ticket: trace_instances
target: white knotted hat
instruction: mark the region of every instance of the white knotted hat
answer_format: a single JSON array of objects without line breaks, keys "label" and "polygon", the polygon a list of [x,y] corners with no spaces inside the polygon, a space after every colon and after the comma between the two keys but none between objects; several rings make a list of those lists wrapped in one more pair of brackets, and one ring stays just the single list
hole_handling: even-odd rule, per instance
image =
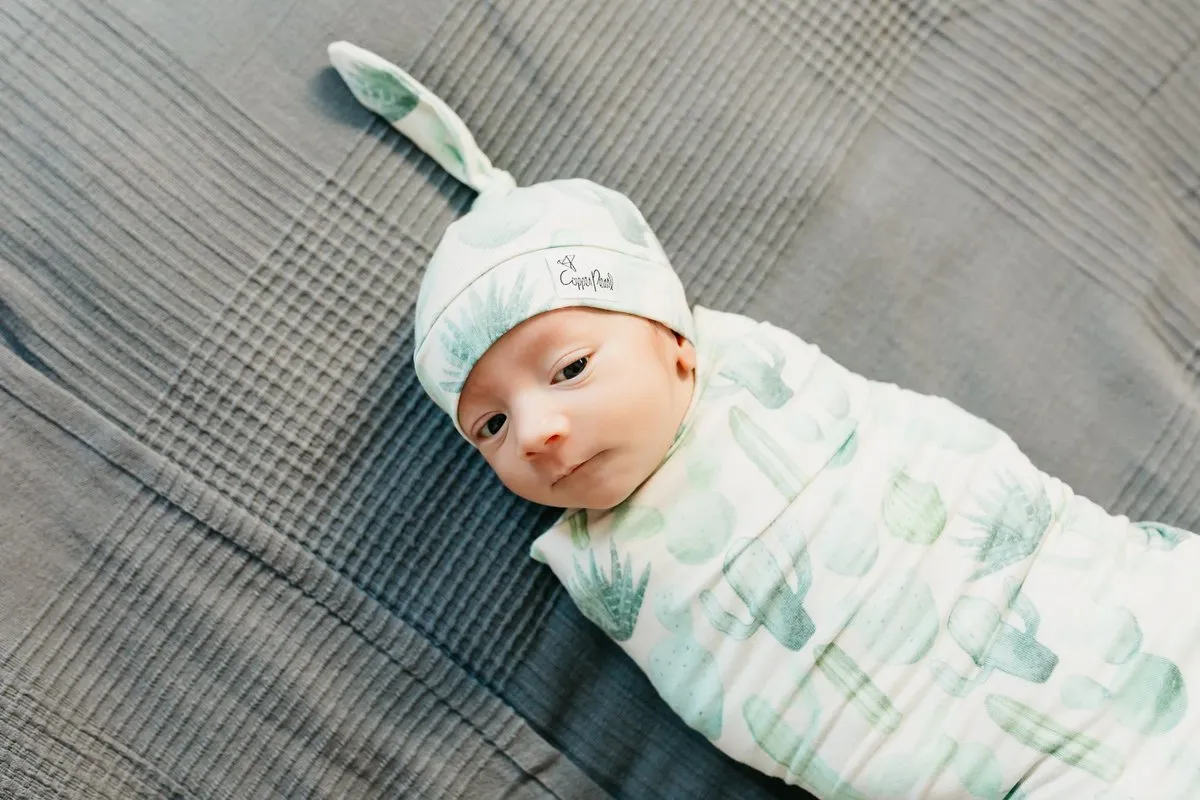
[{"label": "white knotted hat", "polygon": [[329,59],[360,102],[382,116],[458,180],[480,192],[470,211],[447,228],[429,263],[419,291],[416,310],[414,362],[418,379],[431,398],[448,413],[461,434],[457,414],[460,392],[473,366],[492,344],[513,327],[542,312],[569,306],[585,306],[629,313],[660,322],[688,339],[694,339],[692,317],[681,283],[652,231],[634,204],[622,194],[584,179],[555,180],[518,188],[510,174],[493,166],[461,120],[444,102],[397,66],[347,42],[329,45]]}]

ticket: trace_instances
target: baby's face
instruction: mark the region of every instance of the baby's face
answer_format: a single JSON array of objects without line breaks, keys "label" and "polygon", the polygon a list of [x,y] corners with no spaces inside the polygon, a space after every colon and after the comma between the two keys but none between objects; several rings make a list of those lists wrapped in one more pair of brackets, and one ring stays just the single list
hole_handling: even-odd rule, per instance
[{"label": "baby's face", "polygon": [[459,424],[508,488],[529,501],[555,507],[608,509],[624,500],[661,464],[691,401],[696,355],[692,344],[659,324],[632,315],[576,307],[549,311],[525,321],[498,340],[473,367],[460,397]]}]

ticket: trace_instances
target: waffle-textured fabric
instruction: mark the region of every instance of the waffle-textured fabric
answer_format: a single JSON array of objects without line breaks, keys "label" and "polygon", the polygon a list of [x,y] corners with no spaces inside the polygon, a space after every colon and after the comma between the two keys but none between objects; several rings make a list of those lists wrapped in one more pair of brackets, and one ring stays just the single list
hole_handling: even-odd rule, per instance
[{"label": "waffle-textured fabric", "polygon": [[582,615],[528,546],[557,514],[511,498],[420,387],[411,360],[419,278],[442,235],[477,196],[356,100],[327,61],[327,43],[347,39],[406,67],[461,115],[485,151],[523,186],[579,175],[629,197],[650,224],[694,303],[769,321],[810,341],[853,372],[947,398],[1007,432],[1035,464],[1114,513],[1195,529],[1200,522],[1196,345],[1200,340],[1200,12],[1190,0],[876,3],[872,0],[673,2],[554,0],[355,1],[12,0],[0,9],[0,463],[0,797],[804,797],[804,793],[735,763],[678,720],[628,658]]},{"label": "waffle-textured fabric", "polygon": [[1110,514],[1034,466],[1006,434],[948,401],[857,376],[791,333],[746,317],[697,307],[698,390],[663,465],[624,502],[610,510],[571,512],[532,544],[533,556],[550,565],[582,612],[628,653],[675,712],[728,755],[828,800],[976,797],[984,800],[1137,797],[1147,786],[1163,800],[1189,800],[1200,792],[1199,712],[1193,695],[1200,676],[1200,622],[1181,620],[1177,608],[1195,606],[1200,539],[1188,531]]}]

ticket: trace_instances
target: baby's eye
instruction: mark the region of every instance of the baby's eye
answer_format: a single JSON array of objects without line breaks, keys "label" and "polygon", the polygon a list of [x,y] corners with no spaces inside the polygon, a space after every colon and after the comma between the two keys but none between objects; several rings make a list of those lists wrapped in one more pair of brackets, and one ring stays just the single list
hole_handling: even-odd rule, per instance
[{"label": "baby's eye", "polygon": [[555,382],[571,380],[581,374],[586,367],[588,362],[588,357],[584,356],[569,364],[557,373],[555,377]]},{"label": "baby's eye", "polygon": [[489,418],[484,424],[480,431],[481,438],[488,438],[497,434],[502,428],[506,420],[506,415],[502,414],[496,414]]}]

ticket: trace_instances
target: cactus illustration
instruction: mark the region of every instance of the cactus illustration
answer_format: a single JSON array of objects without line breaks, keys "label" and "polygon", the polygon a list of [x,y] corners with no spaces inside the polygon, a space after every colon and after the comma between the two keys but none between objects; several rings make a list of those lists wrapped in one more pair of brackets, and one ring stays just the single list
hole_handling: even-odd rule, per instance
[{"label": "cactus illustration", "polygon": [[1084,770],[1109,784],[1115,782],[1124,770],[1124,762],[1119,753],[1095,739],[1060,725],[1048,716],[1007,696],[991,693],[985,700],[985,707],[990,718],[1010,736],[1029,747],[1056,758],[1070,765]]},{"label": "cactus illustration", "polygon": [[867,800],[865,796],[853,789],[817,755],[812,738],[815,733],[815,713],[809,730],[802,736],[796,732],[767,701],[754,694],[743,705],[743,717],[754,740],[775,762],[786,768],[791,782],[805,786],[818,796],[827,800]]},{"label": "cactus illustration", "polygon": [[1132,523],[1144,535],[1146,548],[1151,549],[1168,551],[1173,550],[1181,543],[1195,535],[1190,532],[1182,529],[1156,522],[1145,521]]},{"label": "cactus illustration", "polygon": [[457,319],[447,321],[447,330],[441,333],[441,341],[447,355],[446,375],[449,379],[438,384],[445,391],[456,394],[460,392],[470,369],[493,343],[514,326],[535,313],[531,287],[524,285],[526,272],[520,272],[511,288],[501,288],[498,281],[488,281],[485,295],[481,296],[473,289],[469,290],[468,307]]},{"label": "cactus illustration", "polygon": [[999,475],[999,484],[991,494],[979,499],[981,514],[966,517],[983,531],[981,536],[969,539],[960,539],[959,543],[973,551],[973,558],[982,565],[968,579],[977,580],[1022,560],[1034,552],[1050,524],[1052,517],[1051,504],[1044,488],[1039,485],[1031,489],[1021,484],[1012,474]]},{"label": "cactus illustration", "polygon": [[646,235],[648,228],[643,221],[640,214],[632,202],[622,194],[588,181],[580,180],[560,180],[552,182],[555,188],[575,199],[602,206],[609,214],[621,235],[632,244],[645,247],[649,244]]},{"label": "cactus illustration", "polygon": [[887,576],[856,608],[848,624],[861,638],[872,655],[883,663],[898,665],[912,664],[924,657],[934,644],[940,627],[938,611],[928,584],[914,573],[902,572]]},{"label": "cactus illustration", "polygon": [[762,542],[756,539],[741,538],[734,541],[729,548],[723,566],[725,579],[745,605],[750,615],[749,624],[726,611],[711,591],[705,589],[700,596],[700,601],[711,624],[726,635],[742,641],[764,627],[782,645],[791,650],[800,650],[815,632],[815,625],[802,605],[811,585],[811,569],[805,547],[800,542],[794,547],[792,568],[796,575],[797,589],[793,592],[787,582],[785,571],[778,564],[774,556]]},{"label": "cactus illustration", "polygon": [[594,552],[589,552],[590,563],[588,573],[581,570],[578,562],[573,559],[574,575],[568,583],[568,591],[583,614],[616,641],[626,641],[632,636],[640,611],[644,594],[650,575],[650,565],[646,566],[635,587],[631,560],[628,555],[622,567],[614,542],[610,544],[611,568],[607,579],[598,567]]},{"label": "cactus illustration", "polygon": [[1184,678],[1176,663],[1160,656],[1143,653],[1127,663],[1118,671],[1115,690],[1111,691],[1091,678],[1083,676],[1071,676],[1064,682],[1061,693],[1064,704],[1071,708],[1082,709],[1106,708],[1117,722],[1145,735],[1157,735],[1169,731],[1181,721],[1187,709],[1187,696]]},{"label": "cactus illustration", "polygon": [[649,654],[647,675],[656,690],[668,705],[685,723],[711,740],[719,738],[722,728],[724,695],[720,674],[713,657],[693,636],[691,612],[686,603],[664,594],[655,599],[655,612],[658,619],[671,633],[654,647]]},{"label": "cactus illustration", "polygon": [[490,197],[486,194],[480,196],[472,208],[472,212],[460,218],[453,226],[458,239],[468,246],[479,249],[490,249],[499,247],[513,241],[533,228],[540,220],[545,219],[547,203],[544,197],[534,189],[522,189],[497,197]]},{"label": "cactus illustration", "polygon": [[873,761],[865,779],[861,784],[871,798],[911,797],[916,786],[929,786],[952,764],[958,748],[954,741],[944,734],[940,734],[911,752],[894,753]]},{"label": "cactus illustration", "polygon": [[851,407],[849,395],[842,374],[843,370],[826,357],[818,361],[813,370],[810,384],[806,391],[811,392],[832,417],[841,418],[848,415]]},{"label": "cactus illustration", "polygon": [[987,680],[995,669],[1033,683],[1045,683],[1058,665],[1058,656],[1036,639],[1041,619],[1033,605],[1020,591],[1020,585],[1013,578],[1006,578],[1005,585],[1012,610],[1022,619],[1024,630],[1020,630],[1002,620],[1003,613],[984,598],[963,595],[955,604],[948,619],[947,627],[953,638],[981,669],[975,677],[969,679],[956,675],[945,662],[935,661],[931,664],[937,683],[947,692],[958,697],[965,696]]},{"label": "cactus illustration", "polygon": [[871,725],[885,733],[892,733],[901,723],[902,715],[892,704],[889,698],[877,687],[866,673],[837,644],[816,646],[815,652],[816,658],[815,665],[858,710]]},{"label": "cactus illustration", "polygon": [[663,514],[656,508],[649,506],[637,506],[626,501],[614,508],[612,512],[612,534],[614,539],[621,542],[651,538],[661,532],[666,525]]},{"label": "cactus illustration", "polygon": [[806,484],[806,480],[785,450],[778,445],[771,437],[740,408],[734,407],[729,410],[729,424],[734,438],[747,456],[764,475],[770,480],[789,502],[793,501],[800,493]]},{"label": "cactus illustration", "polygon": [[826,438],[831,441],[843,440],[826,466],[830,468],[837,468],[845,466],[853,461],[858,449],[858,443],[857,424],[849,419],[840,419],[831,424]]},{"label": "cactus illustration", "polygon": [[577,549],[585,549],[590,544],[590,536],[588,528],[587,511],[582,508],[570,516],[567,520],[569,533],[573,546]]},{"label": "cactus illustration", "polygon": [[888,483],[884,493],[881,511],[883,519],[889,530],[897,537],[916,544],[930,544],[937,540],[945,528],[947,517],[947,509],[935,484],[914,479],[902,469],[894,475]]},{"label": "cactus illustration", "polygon": [[959,746],[955,752],[953,762],[960,781],[970,794],[982,800],[1016,800],[1024,795],[1020,790],[1006,791],[1003,782],[1003,772],[998,759],[992,749],[980,743],[969,742]]},{"label": "cactus illustration", "polygon": [[419,103],[419,99],[414,89],[405,84],[400,76],[388,71],[363,64],[356,64],[354,69],[342,74],[354,96],[366,107],[385,118],[388,122],[393,124],[402,119],[415,109]]},{"label": "cactus illustration", "polygon": [[934,446],[966,455],[974,455],[990,449],[1001,437],[999,429],[972,415],[950,401],[940,397],[924,396],[896,387],[875,387],[873,407],[875,418],[879,424],[895,434],[904,445]]},{"label": "cactus illustration", "polygon": [[831,515],[825,519],[813,541],[813,550],[825,567],[836,574],[851,577],[862,577],[875,565],[880,550],[876,519],[843,493],[833,499]]},{"label": "cactus illustration", "polygon": [[680,503],[673,507],[665,533],[668,551],[681,563],[691,565],[699,564],[721,554],[733,533],[736,517],[735,507],[719,492],[704,490],[695,490],[687,494]]},{"label": "cactus illustration", "polygon": [[[755,333],[728,345],[720,355],[716,375],[728,383],[723,384],[715,382],[709,387],[715,397],[746,389],[767,409],[779,409],[793,397],[793,390],[783,382],[782,372],[786,364],[786,357],[778,345],[765,335]],[[760,350],[767,354],[765,359]]]}]

